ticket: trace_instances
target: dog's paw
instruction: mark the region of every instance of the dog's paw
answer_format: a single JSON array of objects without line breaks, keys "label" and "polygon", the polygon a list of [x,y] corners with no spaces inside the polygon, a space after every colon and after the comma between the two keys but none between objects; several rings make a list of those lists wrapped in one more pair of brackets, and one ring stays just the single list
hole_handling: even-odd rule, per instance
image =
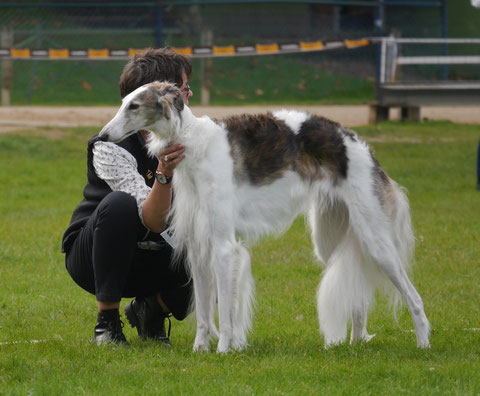
[{"label": "dog's paw", "polygon": [[232,349],[236,351],[241,351],[247,348],[248,346],[247,340],[245,334],[239,335],[234,333],[231,344]]},{"label": "dog's paw", "polygon": [[368,342],[373,339],[376,335],[377,334],[367,334],[362,337],[362,341],[366,343],[367,342]]},{"label": "dog's paw", "polygon": [[417,342],[417,347],[420,348],[424,349],[428,349],[430,348],[430,344],[428,340],[422,342],[418,341]]},{"label": "dog's paw", "polygon": [[206,336],[205,332],[200,332],[198,333],[197,333],[193,347],[193,351],[196,352],[204,352],[209,351],[210,347],[210,337]]},{"label": "dog's paw", "polygon": [[238,343],[233,343],[232,348],[234,350],[237,352],[239,352],[243,351],[249,347],[248,343],[244,342],[246,343],[236,344]]},{"label": "dog's paw", "polygon": [[193,348],[193,352],[208,352],[210,348],[208,343],[199,343],[195,342]]},{"label": "dog's paw", "polygon": [[337,338],[333,339],[325,340],[324,347],[326,349],[328,349],[342,344],[345,342],[345,338]]},{"label": "dog's paw", "polygon": [[217,346],[217,354],[226,354],[232,351],[231,350],[229,347],[223,347]]},{"label": "dog's paw", "polygon": [[366,343],[373,339],[376,335],[377,334],[369,334],[367,333],[357,338],[351,338],[350,343],[351,345],[357,342],[361,342]]},{"label": "dog's paw", "polygon": [[220,338],[217,347],[217,353],[226,353],[230,352],[231,348],[231,339],[229,338],[220,336]]}]

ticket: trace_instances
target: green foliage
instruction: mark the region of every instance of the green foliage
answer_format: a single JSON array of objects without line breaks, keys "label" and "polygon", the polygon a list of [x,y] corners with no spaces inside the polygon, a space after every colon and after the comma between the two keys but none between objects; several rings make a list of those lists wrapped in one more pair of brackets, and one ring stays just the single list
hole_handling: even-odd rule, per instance
[{"label": "green foliage", "polygon": [[257,305],[253,330],[249,337],[250,347],[243,352],[224,355],[191,352],[195,331],[194,319],[173,323],[172,336],[173,348],[166,349],[151,342],[142,342],[130,326],[123,329],[132,346],[128,349],[97,348],[90,344],[96,317],[95,298],[76,286],[65,270],[59,242],[73,210],[80,199],[85,179],[86,141],[97,129],[28,130],[0,136],[0,291],[0,395],[32,394],[58,395],[71,394],[399,394],[476,394],[480,388],[480,346],[477,329],[480,315],[478,251],[480,230],[479,191],[475,191],[475,156],[479,135],[477,126],[425,122],[421,124],[388,123],[357,129],[373,145],[377,157],[391,176],[408,188],[417,238],[416,262],[413,280],[424,300],[427,315],[433,326],[432,349],[417,350],[409,314],[403,309],[396,324],[386,301],[381,298],[369,315],[369,331],[378,335],[368,344],[346,345],[324,350],[316,319],[315,294],[322,270],[313,259],[308,235],[302,219],[297,220],[287,234],[279,239],[265,238],[252,251],[253,270],[257,289]]}]

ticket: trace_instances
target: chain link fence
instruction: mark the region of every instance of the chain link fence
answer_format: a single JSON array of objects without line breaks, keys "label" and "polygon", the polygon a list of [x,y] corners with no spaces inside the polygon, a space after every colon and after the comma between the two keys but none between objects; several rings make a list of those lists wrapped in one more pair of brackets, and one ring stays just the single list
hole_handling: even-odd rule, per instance
[{"label": "chain link fence", "polygon": [[[379,12],[376,1],[261,2],[255,1],[237,2],[216,0],[209,2],[165,1],[136,2],[126,1],[80,2],[76,1],[42,2],[13,2],[0,5],[1,48],[55,49],[119,49],[157,47],[169,45],[174,47],[216,45],[248,45],[302,41],[353,39],[391,34],[404,37],[440,37],[442,33],[441,1],[424,1],[424,7],[403,6],[385,7]],[[206,69],[210,74],[208,102],[212,104],[315,102],[322,103],[347,101],[360,102],[372,99],[374,82],[376,78],[378,49],[375,45],[352,50],[342,49],[315,53],[195,60],[192,86],[196,94],[192,99],[193,104],[200,103],[200,90]],[[116,83],[126,60],[30,60],[2,60],[2,88],[10,90],[12,104],[116,104],[120,101]]]}]

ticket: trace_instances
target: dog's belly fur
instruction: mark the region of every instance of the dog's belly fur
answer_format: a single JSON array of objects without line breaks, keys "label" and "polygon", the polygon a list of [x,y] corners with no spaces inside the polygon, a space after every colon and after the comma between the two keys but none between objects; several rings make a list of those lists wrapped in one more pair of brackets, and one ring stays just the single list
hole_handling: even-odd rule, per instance
[{"label": "dog's belly fur", "polygon": [[298,215],[305,212],[309,206],[308,186],[301,178],[298,173],[291,171],[286,171],[283,176],[279,178],[267,185],[256,186],[246,183],[236,186],[235,197],[237,212],[237,216],[235,221],[236,229],[236,233],[241,236],[255,239],[263,234],[276,233],[280,233],[287,229]]}]

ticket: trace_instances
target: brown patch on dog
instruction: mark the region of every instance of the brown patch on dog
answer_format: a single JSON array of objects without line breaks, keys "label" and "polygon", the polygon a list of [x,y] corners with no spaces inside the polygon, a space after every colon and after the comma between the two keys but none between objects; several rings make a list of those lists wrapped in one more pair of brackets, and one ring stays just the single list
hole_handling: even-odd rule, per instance
[{"label": "brown patch on dog", "polygon": [[[346,178],[348,170],[348,160],[342,134],[340,131],[344,132],[339,124],[322,117],[313,116],[302,124],[296,138],[299,151],[296,162],[296,166],[299,173],[304,179],[317,180],[325,176],[322,168],[326,170],[333,179],[333,183],[337,183],[339,179]],[[356,137],[345,134],[351,138]]]},{"label": "brown patch on dog", "polygon": [[[266,114],[231,116],[222,121],[227,130],[234,164],[234,172],[236,180],[246,180],[255,185],[262,185],[271,183],[284,175],[286,171],[291,170],[297,171],[302,178],[311,181],[318,180],[328,175],[337,183],[339,179],[346,178],[348,169],[348,160],[344,143],[344,134],[339,124],[324,118],[312,116],[301,125],[299,132],[295,134],[284,121],[275,118],[270,112]],[[348,135],[352,140],[357,135]]]},{"label": "brown patch on dog", "polygon": [[250,115],[246,114],[228,117],[222,121],[228,131],[228,139],[232,149],[231,153],[234,161],[235,179],[240,180],[248,179],[253,185],[262,185],[271,183],[282,176],[288,170],[293,168],[297,154],[297,146],[293,132],[284,122],[275,118],[271,113],[257,115]]}]

